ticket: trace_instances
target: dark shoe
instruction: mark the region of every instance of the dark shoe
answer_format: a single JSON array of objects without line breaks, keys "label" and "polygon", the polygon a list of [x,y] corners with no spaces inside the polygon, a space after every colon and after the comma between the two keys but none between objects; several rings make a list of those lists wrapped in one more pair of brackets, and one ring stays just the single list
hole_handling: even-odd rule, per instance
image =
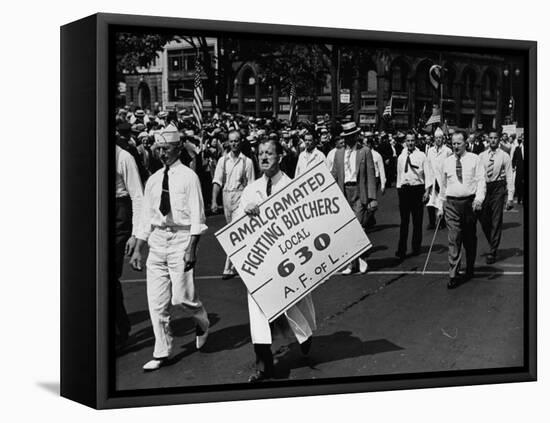
[{"label": "dark shoe", "polygon": [[472,269],[467,269],[465,275],[464,273],[464,278],[465,280],[469,280],[474,278],[474,270]]},{"label": "dark shoe", "polygon": [[412,255],[413,256],[419,256],[421,254],[421,250],[419,249],[417,250],[413,250]]},{"label": "dark shoe", "polygon": [[491,254],[487,256],[486,260],[486,264],[494,264],[496,261],[496,256]]},{"label": "dark shoe", "polygon": [[258,383],[267,380],[271,379],[271,375],[263,371],[258,370],[250,376],[248,380],[249,383]]},{"label": "dark shoe", "polygon": [[456,278],[450,278],[447,284],[447,288],[449,289],[453,289],[457,287],[459,284],[459,278],[455,277]]},{"label": "dark shoe", "polygon": [[427,225],[426,229],[429,230],[434,230],[435,228],[435,224],[430,223],[430,224]]},{"label": "dark shoe", "polygon": [[303,355],[308,355],[312,345],[312,336],[310,336],[307,340],[300,344],[300,348]]},{"label": "dark shoe", "polygon": [[397,251],[396,250],[395,255],[396,257],[402,260],[406,257],[406,253],[405,252]]}]

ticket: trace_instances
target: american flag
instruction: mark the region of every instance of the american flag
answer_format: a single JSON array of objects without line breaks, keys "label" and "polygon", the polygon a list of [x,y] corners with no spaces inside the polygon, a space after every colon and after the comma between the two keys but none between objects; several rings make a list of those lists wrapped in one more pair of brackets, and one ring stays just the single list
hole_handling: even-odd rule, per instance
[{"label": "american flag", "polygon": [[392,117],[392,108],[393,96],[391,96],[389,101],[387,105],[384,110],[383,115],[384,118],[388,118],[388,119]]},{"label": "american flag", "polygon": [[197,123],[198,128],[202,130],[202,123],[203,101],[203,89],[201,77],[202,71],[202,66],[200,61],[197,56],[196,62],[194,83],[193,98],[193,115]]},{"label": "american flag", "polygon": [[432,113],[432,114],[426,123],[426,127],[427,126],[437,123],[441,123],[441,113],[439,108],[438,107],[434,107]]},{"label": "american flag", "polygon": [[294,82],[291,82],[290,87],[290,101],[289,118],[289,122],[293,125],[296,119],[297,115],[297,107],[296,92],[296,88]]}]

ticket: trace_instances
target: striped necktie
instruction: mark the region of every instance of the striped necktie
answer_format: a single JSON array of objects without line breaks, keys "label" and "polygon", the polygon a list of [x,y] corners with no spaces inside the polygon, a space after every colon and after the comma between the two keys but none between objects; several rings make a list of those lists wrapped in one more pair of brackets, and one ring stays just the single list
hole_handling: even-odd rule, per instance
[{"label": "striped necktie", "polygon": [[352,152],[351,147],[350,149],[346,149],[345,162],[345,166],[346,172],[350,174],[352,173],[351,166],[351,154]]},{"label": "striped necktie", "polygon": [[495,152],[493,151],[490,152],[490,157],[487,172],[487,180],[490,182],[492,179],[494,171]]},{"label": "striped necktie", "polygon": [[463,181],[462,169],[462,165],[460,159],[460,157],[457,157],[456,160],[456,174],[459,182],[462,183]]}]

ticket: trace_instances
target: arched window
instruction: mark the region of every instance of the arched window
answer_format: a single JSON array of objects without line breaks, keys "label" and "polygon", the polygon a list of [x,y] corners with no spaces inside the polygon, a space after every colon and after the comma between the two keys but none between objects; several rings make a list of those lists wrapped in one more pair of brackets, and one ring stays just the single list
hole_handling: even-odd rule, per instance
[{"label": "arched window", "polygon": [[255,97],[255,90],[256,78],[255,74],[252,69],[249,67],[243,71],[241,79],[241,83],[243,86],[243,97]]},{"label": "arched window", "polygon": [[462,78],[463,90],[463,99],[473,100],[475,97],[475,93],[474,86],[476,78],[475,70],[469,68],[464,71]]},{"label": "arched window", "polygon": [[431,63],[427,61],[423,61],[417,68],[415,81],[416,83],[416,92],[417,96],[428,97],[432,95],[433,91],[433,87],[430,82],[429,77],[429,70],[431,66]]},{"label": "arched window", "polygon": [[409,69],[406,63],[402,61],[394,61],[391,67],[391,79],[390,77],[391,84],[391,92],[399,91],[403,92],[408,90],[408,84],[407,77]]},{"label": "arched window", "polygon": [[369,70],[367,74],[367,92],[372,93],[376,93],[378,88],[378,84],[377,73],[375,70]]},{"label": "arched window", "polygon": [[495,74],[491,70],[487,70],[483,76],[482,81],[482,98],[485,100],[496,100],[496,91],[497,79]]},{"label": "arched window", "polygon": [[444,68],[443,75],[443,89],[444,97],[448,99],[454,98],[455,94],[454,84],[456,76],[456,70],[452,64],[446,64]]}]

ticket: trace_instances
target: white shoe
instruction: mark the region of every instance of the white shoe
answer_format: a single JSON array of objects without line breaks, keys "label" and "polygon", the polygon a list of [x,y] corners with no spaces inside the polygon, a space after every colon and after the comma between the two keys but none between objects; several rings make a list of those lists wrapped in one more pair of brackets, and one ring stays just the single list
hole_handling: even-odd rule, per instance
[{"label": "white shoe", "polygon": [[366,260],[359,258],[359,271],[361,274],[365,274],[367,272],[368,268],[368,264]]},{"label": "white shoe", "polygon": [[166,359],[153,359],[148,362],[142,367],[144,371],[154,371],[159,369],[163,364],[165,360]]},{"label": "white shoe", "polygon": [[196,335],[196,347],[197,349],[201,349],[204,345],[205,344],[209,333],[207,328],[207,330],[201,335]]},{"label": "white shoe", "polygon": [[341,273],[343,275],[348,275],[352,274],[352,270],[351,266],[349,266],[345,268]]}]

